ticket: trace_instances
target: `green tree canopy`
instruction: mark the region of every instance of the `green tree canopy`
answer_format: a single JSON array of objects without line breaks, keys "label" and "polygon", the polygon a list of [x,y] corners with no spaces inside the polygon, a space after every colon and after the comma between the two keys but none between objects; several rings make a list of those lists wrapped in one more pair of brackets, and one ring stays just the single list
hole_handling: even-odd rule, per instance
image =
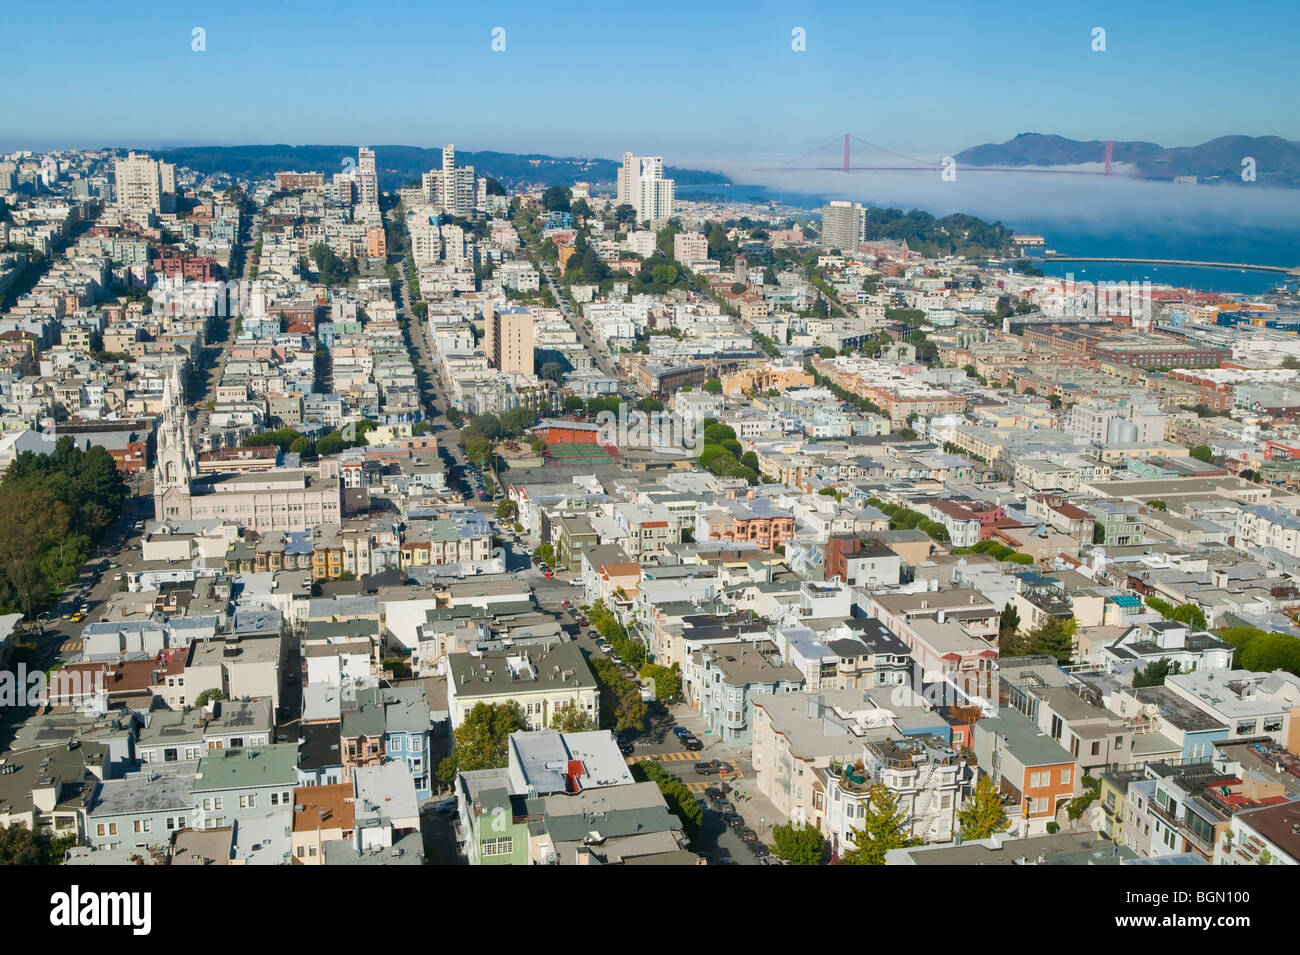
[{"label": "green tree canopy", "polygon": [[850,831],[852,847],[841,854],[840,863],[848,865],[884,865],[887,852],[893,849],[910,847],[919,844],[919,840],[912,835],[905,810],[899,807],[898,796],[879,783],[868,789],[868,798],[863,807],[866,813],[861,826]]},{"label": "green tree canopy", "polygon": [[966,840],[983,839],[1009,829],[1010,823],[991,777],[981,773],[975,789],[958,812],[958,819],[962,836]]},{"label": "green tree canopy", "polygon": [[447,784],[453,781],[458,772],[506,767],[507,763],[507,747],[509,734],[527,728],[527,719],[521,707],[515,701],[492,704],[480,702],[475,705],[454,732],[452,751],[439,765],[438,778]]},{"label": "green tree canopy", "polygon": [[772,850],[776,856],[794,865],[807,866],[814,866],[822,864],[826,856],[827,842],[817,828],[807,825],[784,824],[774,827],[772,834]]}]

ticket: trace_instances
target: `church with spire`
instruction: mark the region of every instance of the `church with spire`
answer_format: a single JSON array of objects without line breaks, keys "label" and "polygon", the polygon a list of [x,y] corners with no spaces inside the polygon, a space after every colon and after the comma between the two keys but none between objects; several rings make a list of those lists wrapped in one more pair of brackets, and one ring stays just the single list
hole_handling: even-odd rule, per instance
[{"label": "church with spire", "polygon": [[156,437],[156,460],[154,476],[155,520],[186,521],[191,519],[191,482],[197,473],[197,466],[179,367],[174,366],[164,382],[162,415]]},{"label": "church with spire", "polygon": [[311,467],[277,467],[265,473],[200,473],[179,369],[174,369],[164,382],[163,405],[156,437],[156,463],[154,471],[155,520],[173,522],[217,520],[228,521],[258,533],[302,530],[341,523],[342,483],[338,457],[325,457]]}]

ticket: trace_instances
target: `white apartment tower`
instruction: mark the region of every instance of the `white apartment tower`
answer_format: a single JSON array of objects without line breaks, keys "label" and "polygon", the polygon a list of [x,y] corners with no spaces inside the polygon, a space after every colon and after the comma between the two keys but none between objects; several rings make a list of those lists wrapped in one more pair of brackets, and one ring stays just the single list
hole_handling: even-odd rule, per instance
[{"label": "white apartment tower", "polygon": [[675,181],[663,178],[663,156],[650,156],[638,157],[629,152],[624,154],[618,177],[617,203],[632,205],[636,210],[638,221],[652,221],[670,218],[673,213],[675,197]]},{"label": "white apartment tower", "polygon": [[126,159],[118,159],[115,163],[115,185],[118,206],[124,211],[139,215],[158,214],[161,210],[163,194],[175,194],[175,165],[155,161],[147,156],[131,152]]},{"label": "white apartment tower", "polygon": [[[472,166],[457,168],[453,143],[443,146],[442,169],[425,172],[422,177],[422,187],[426,201],[438,205],[449,214],[460,217],[469,217],[480,204],[480,186]],[[481,189],[485,194],[485,180]]]},{"label": "white apartment tower", "polygon": [[379,193],[375,154],[373,150],[367,147],[360,147],[358,154],[357,179],[358,201],[360,205],[377,208],[379,203]]},{"label": "white apartment tower", "polygon": [[831,201],[829,205],[821,208],[822,222],[821,247],[828,249],[837,249],[847,254],[856,252],[865,235],[865,219],[866,211],[861,204],[850,203],[846,201]]}]

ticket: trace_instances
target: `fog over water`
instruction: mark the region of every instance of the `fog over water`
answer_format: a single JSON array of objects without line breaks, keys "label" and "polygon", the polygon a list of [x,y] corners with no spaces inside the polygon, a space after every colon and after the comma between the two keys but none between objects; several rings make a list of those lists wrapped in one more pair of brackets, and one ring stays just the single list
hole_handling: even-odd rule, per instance
[{"label": "fog over water", "polygon": [[[1042,233],[1048,248],[1063,254],[1237,262],[1291,267],[1300,266],[1300,190],[1249,184],[1188,185],[1131,178],[1129,168],[1116,163],[1111,176],[978,171],[957,166],[955,181],[944,182],[937,171],[844,174],[836,171],[776,172],[760,163],[696,159],[689,166],[722,170],[738,184],[729,190],[739,199],[756,193],[748,184],[765,187],[762,195],[803,194],[812,206],[821,198],[845,199],[875,206],[923,209],[938,217],[959,211],[1002,223],[1016,231]],[[1263,291],[1277,285],[1282,277],[1263,273],[1142,266],[1129,268],[1081,263],[1049,267],[1052,273],[1088,271],[1090,280],[1119,279],[1165,282],[1234,291]],[[1079,171],[1101,172],[1101,164],[1067,167]],[[883,162],[878,158],[861,160],[863,164]]]}]

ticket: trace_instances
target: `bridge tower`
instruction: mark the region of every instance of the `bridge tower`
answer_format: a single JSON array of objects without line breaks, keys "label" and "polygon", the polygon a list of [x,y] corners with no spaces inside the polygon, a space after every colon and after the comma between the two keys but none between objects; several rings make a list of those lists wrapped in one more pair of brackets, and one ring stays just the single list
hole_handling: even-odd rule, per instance
[{"label": "bridge tower", "polygon": [[1110,176],[1112,172],[1112,165],[1114,142],[1108,140],[1105,144],[1105,165],[1104,176]]}]

